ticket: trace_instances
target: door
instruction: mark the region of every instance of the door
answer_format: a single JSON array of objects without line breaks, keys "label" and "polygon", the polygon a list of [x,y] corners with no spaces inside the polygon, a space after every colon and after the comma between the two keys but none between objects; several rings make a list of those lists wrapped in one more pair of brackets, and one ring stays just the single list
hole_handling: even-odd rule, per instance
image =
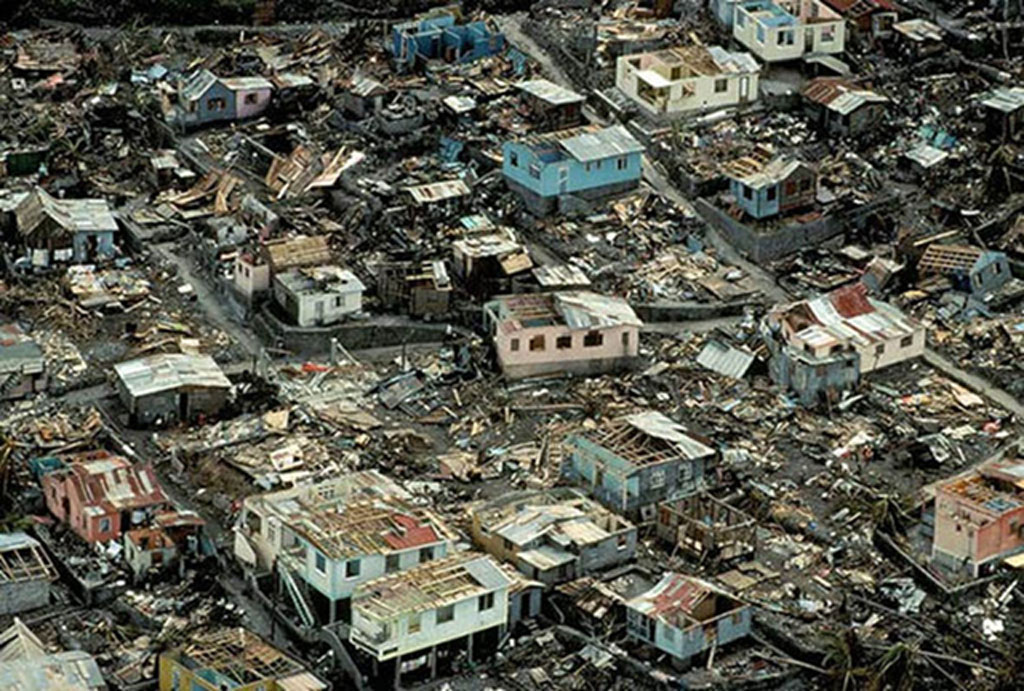
[{"label": "door", "polygon": [[324,305],[323,301],[317,301],[315,307],[315,324],[322,324],[324,320]]},{"label": "door", "polygon": [[564,166],[559,169],[559,194],[564,194],[567,192],[567,188],[569,172],[568,167]]},{"label": "door", "polygon": [[189,403],[189,397],[187,392],[182,392],[179,396],[179,421],[188,421]]},{"label": "door", "polygon": [[747,101],[749,98],[749,77],[743,76],[740,80],[740,101],[743,102]]},{"label": "door", "polygon": [[805,41],[804,52],[809,53],[813,52],[814,48],[814,30],[808,27],[805,31]]}]

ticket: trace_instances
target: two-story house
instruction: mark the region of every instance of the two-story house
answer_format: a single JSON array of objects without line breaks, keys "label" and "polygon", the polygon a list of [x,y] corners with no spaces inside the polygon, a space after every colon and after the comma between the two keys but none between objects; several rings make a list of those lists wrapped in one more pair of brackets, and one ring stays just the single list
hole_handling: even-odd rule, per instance
[{"label": "two-story house", "polygon": [[583,125],[583,106],[586,100],[583,95],[544,79],[533,79],[519,83],[515,86],[520,92],[517,112],[526,117],[534,131],[558,131]]},{"label": "two-story house", "polygon": [[362,656],[366,667],[376,679],[394,680],[395,689],[403,683],[402,675],[428,669],[431,678],[448,671],[456,654],[464,652],[470,661],[484,659],[494,652],[507,625],[509,616],[509,592],[514,582],[491,556],[472,552],[462,552],[400,573],[389,575],[361,585],[354,596],[349,641]]},{"label": "two-story house", "polygon": [[810,54],[838,54],[844,52],[846,27],[844,18],[819,0],[743,0],[735,4],[732,26],[733,37],[761,60],[768,63],[798,60]]},{"label": "two-story house", "polygon": [[637,535],[635,526],[574,489],[559,488],[550,490],[511,493],[479,505],[471,510],[473,540],[479,547],[497,558],[515,565],[521,573],[548,586],[570,580],[631,561],[635,554]]},{"label": "two-story house", "polygon": [[568,437],[569,460],[563,468],[563,473],[569,481],[588,490],[598,501],[615,511],[628,517],[652,521],[657,504],[668,499],[694,492],[705,487],[705,477],[716,454],[709,441],[692,433],[681,424],[656,411],[643,411],[607,421],[596,429],[583,431]]},{"label": "two-story house", "polygon": [[318,483],[246,498],[235,531],[235,557],[255,573],[275,571],[306,626],[349,621],[351,596],[359,584],[378,577],[403,571],[450,554],[455,535],[431,511],[410,505],[410,495],[398,485],[375,471],[361,471]]},{"label": "two-story house", "polygon": [[489,21],[477,21],[460,23],[455,15],[448,11],[397,24],[392,29],[390,49],[396,61],[402,66],[412,67],[421,61],[437,59],[452,63],[464,63],[500,53],[505,48],[505,36]]},{"label": "two-story house", "polygon": [[542,134],[534,134],[504,143],[502,172],[509,187],[522,197],[528,209],[539,216],[550,213],[558,208],[562,197],[573,197],[590,200],[614,195],[636,188],[642,175],[642,153],[644,148],[622,124],[603,128],[590,126]]},{"label": "two-story house", "polygon": [[694,45],[666,49],[650,53],[621,56],[616,63],[616,88],[649,113],[669,115],[711,111],[757,101],[760,67],[750,54],[745,52],[731,52],[719,46]]},{"label": "two-story house", "polygon": [[353,272],[337,266],[327,265],[293,269],[276,274],[273,279],[273,293],[276,302],[295,324],[301,327],[325,326],[342,321],[347,316],[361,311],[365,286]]},{"label": "two-story house", "polygon": [[603,296],[587,291],[536,293],[499,297],[484,306],[485,321],[492,337],[499,364],[506,377],[514,379],[560,372],[576,374],[596,374],[631,368],[638,362],[639,331],[642,323],[628,303],[620,298]]}]

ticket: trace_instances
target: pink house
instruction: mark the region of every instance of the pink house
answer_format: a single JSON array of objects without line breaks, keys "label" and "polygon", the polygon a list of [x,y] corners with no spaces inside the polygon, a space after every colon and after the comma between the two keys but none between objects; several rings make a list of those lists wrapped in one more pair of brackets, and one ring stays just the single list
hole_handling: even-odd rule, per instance
[{"label": "pink house", "polygon": [[499,363],[506,378],[517,379],[554,373],[593,374],[628,369],[637,364],[639,332],[642,323],[630,306],[620,298],[603,296],[586,291],[502,296],[485,305],[485,318],[492,336]]},{"label": "pink house", "polygon": [[43,476],[42,483],[48,509],[56,518],[69,525],[84,541],[93,542],[115,540],[134,525],[146,522],[151,515],[171,505],[151,466],[134,466],[124,458],[101,450],[60,458],[66,465]]},{"label": "pink house", "polygon": [[935,509],[935,533],[932,552],[933,562],[955,571],[967,571],[973,576],[978,576],[989,566],[1008,556],[1024,551],[1024,460],[1014,459],[988,464],[971,473],[959,476],[941,485],[936,492]]}]

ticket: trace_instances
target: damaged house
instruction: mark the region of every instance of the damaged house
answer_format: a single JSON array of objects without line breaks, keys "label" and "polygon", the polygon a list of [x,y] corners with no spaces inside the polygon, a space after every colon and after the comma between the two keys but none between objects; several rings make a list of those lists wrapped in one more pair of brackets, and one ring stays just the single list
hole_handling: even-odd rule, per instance
[{"label": "damaged house", "polygon": [[616,64],[616,88],[650,113],[668,115],[711,111],[756,101],[758,97],[760,67],[750,54],[745,52],[731,52],[719,46],[694,45],[667,49],[656,52],[619,57]]},{"label": "damaged house", "polygon": [[60,521],[66,524],[84,540],[91,543],[118,540],[133,526],[148,524],[151,517],[161,511],[172,507],[152,468],[147,465],[133,465],[125,458],[100,451],[59,458],[60,466],[46,473],[42,479],[42,487],[48,510]]},{"label": "damaged house", "polygon": [[37,540],[22,532],[0,533],[0,615],[16,614],[46,606],[50,598],[50,585],[58,576],[45,550]]},{"label": "damaged house", "polygon": [[888,98],[871,90],[860,88],[845,79],[826,77],[820,77],[810,81],[802,93],[809,118],[824,132],[842,137],[849,136],[858,136],[873,131],[882,125],[889,102]]},{"label": "damaged house", "polygon": [[1003,559],[1024,552],[1024,461],[1016,458],[987,464],[939,485],[936,490],[934,509],[934,538],[932,550],[932,562],[950,571],[967,573],[974,578],[989,571]]},{"label": "damaged house", "polygon": [[[318,483],[246,498],[235,532],[235,555],[241,562],[258,571],[276,571],[287,591],[295,598],[296,608],[306,624],[349,622],[351,598],[359,584],[384,575],[397,573],[450,554],[455,535],[430,511],[412,506],[405,490],[375,471],[362,471]],[[295,583],[303,583],[304,596]]]},{"label": "damaged house", "polygon": [[15,323],[0,326],[0,399],[16,399],[45,390],[48,382],[45,369],[46,365],[42,348]]},{"label": "damaged house", "polygon": [[524,275],[535,266],[525,245],[519,241],[513,229],[503,227],[475,234],[456,240],[452,244],[454,272],[468,292],[477,296],[486,297],[511,291],[513,280],[518,276]]},{"label": "damaged house", "polygon": [[933,243],[928,246],[918,262],[917,268],[919,277],[938,276],[948,278],[952,285],[953,289],[979,297],[999,289],[1011,279],[1011,272],[1006,253],[972,246],[948,245]]},{"label": "damaged house", "polygon": [[465,63],[501,53],[505,46],[505,36],[488,21],[477,21],[461,24],[455,14],[445,12],[437,15],[397,24],[392,29],[390,49],[396,61],[403,67],[412,68],[422,61],[439,60],[450,63]]},{"label": "damaged house", "polygon": [[243,251],[238,253],[233,274],[234,284],[237,291],[248,300],[269,290],[274,276],[285,271],[328,264],[332,259],[326,236],[302,236],[271,241],[260,245],[255,251]]},{"label": "damaged house", "polygon": [[532,579],[549,586],[624,564],[632,560],[636,550],[637,532],[635,526],[574,489],[560,488],[542,491],[512,493],[487,502],[471,510],[473,541],[483,550],[497,558],[515,565],[519,571]]},{"label": "damaged house", "polygon": [[546,215],[565,205],[569,198],[592,200],[612,196],[631,190],[637,186],[642,175],[642,159],[644,148],[622,124],[603,128],[591,126],[544,134],[534,134],[504,143],[502,172],[509,187],[519,195],[532,213]]},{"label": "damaged house", "polygon": [[101,199],[57,199],[40,187],[36,187],[23,198],[14,209],[15,229],[17,233],[17,244],[25,250],[24,260],[34,267],[48,267],[54,263],[77,263],[94,262],[113,257],[116,251],[114,241],[119,226],[107,202]]},{"label": "damaged house", "polygon": [[233,387],[230,381],[210,355],[173,353],[155,355],[116,364],[114,370],[118,395],[128,411],[131,424],[142,426],[165,426],[177,423],[187,423],[202,417],[215,416],[228,403]]},{"label": "damaged house", "polygon": [[626,602],[628,635],[651,645],[684,663],[707,651],[713,652],[721,647],[751,635],[752,608],[708,582],[677,573],[668,573],[650,590]]},{"label": "damaged house", "polygon": [[656,531],[659,538],[692,557],[701,561],[727,561],[752,555],[757,548],[757,522],[755,518],[714,497],[706,492],[700,492],[666,501],[659,506]]},{"label": "damaged house", "polygon": [[833,397],[856,386],[863,374],[919,356],[924,352],[926,337],[925,327],[890,304],[868,297],[866,284],[855,283],[810,300],[806,300],[775,308],[762,321],[762,333],[771,353],[770,372],[774,382],[794,392],[806,406],[816,404],[822,396]]},{"label": "damaged house", "polygon": [[463,552],[363,584],[357,590],[353,600],[350,642],[369,659],[368,667],[376,679],[394,679],[395,687],[401,687],[403,674],[428,670],[430,678],[449,672],[454,656],[464,653],[469,661],[487,659],[496,649],[509,621],[509,595],[514,582],[492,557],[478,553]]},{"label": "damaged house", "polygon": [[575,292],[537,293],[499,297],[484,306],[484,316],[502,371],[507,378],[514,379],[557,373],[589,375],[628,369],[637,364],[639,333],[642,323],[628,303],[620,298],[602,296],[592,292]]},{"label": "damaged house", "polygon": [[102,691],[108,688],[97,662],[91,655],[83,650],[76,650],[51,652],[35,634],[16,616],[10,627],[0,632],[0,688],[21,691]]},{"label": "damaged house", "polygon": [[893,35],[893,27],[898,20],[898,6],[890,0],[821,0],[827,5],[845,18],[848,28],[853,36],[875,40],[888,39]]},{"label": "damaged house", "polygon": [[383,262],[378,269],[378,295],[385,308],[416,317],[426,317],[445,314],[449,311],[453,284],[443,260],[433,260],[420,262]]},{"label": "damaged house", "polygon": [[729,163],[727,176],[730,181],[730,192],[737,207],[754,219],[765,219],[781,215],[814,204],[818,174],[809,164],[783,156],[778,156],[766,162],[748,157]]},{"label": "damaged house", "polygon": [[573,434],[567,440],[569,459],[563,467],[563,473],[568,481],[585,489],[600,502],[614,511],[631,518],[654,519],[656,505],[665,500],[694,492],[704,488],[710,465],[716,457],[716,451],[709,446],[710,442],[695,435],[679,423],[656,411],[643,411],[607,421],[596,429]]},{"label": "damaged house", "polygon": [[845,49],[845,19],[819,0],[742,0],[736,3],[732,26],[733,38],[753,53],[758,58],[767,63],[798,60],[807,56],[821,54],[842,54]]},{"label": "damaged house", "polygon": [[348,315],[360,312],[362,308],[362,298],[365,288],[362,282],[350,271],[337,266],[329,265],[289,270],[275,275],[273,281],[273,289],[275,300],[292,322],[301,327],[324,326],[340,322]]},{"label": "damaged house", "polygon": [[529,121],[534,131],[557,131],[576,127],[584,124],[582,107],[587,99],[582,95],[544,79],[534,79],[518,83],[516,87],[520,93],[517,111]]},{"label": "damaged house", "polygon": [[986,137],[993,141],[1004,142],[1017,142],[1024,138],[1024,87],[1000,87],[982,95],[980,99],[980,103],[984,110],[985,115]]},{"label": "damaged house", "polygon": [[274,86],[270,81],[262,77],[254,76],[223,78],[217,76],[208,70],[204,69],[198,71],[182,82],[178,92],[178,105],[167,112],[167,120],[185,127],[198,127],[214,123],[247,119],[260,116],[269,106]]},{"label": "damaged house", "polygon": [[325,691],[331,687],[311,673],[303,664],[247,629],[239,628],[210,629],[190,633],[187,643],[159,654],[159,687],[161,691],[226,691]]}]

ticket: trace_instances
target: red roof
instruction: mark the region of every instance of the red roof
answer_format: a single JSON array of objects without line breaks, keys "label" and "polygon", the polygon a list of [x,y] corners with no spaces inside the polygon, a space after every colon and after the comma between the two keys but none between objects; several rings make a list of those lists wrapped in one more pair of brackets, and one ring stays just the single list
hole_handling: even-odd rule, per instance
[{"label": "red roof", "polygon": [[845,318],[850,318],[865,314],[872,313],[876,311],[867,298],[867,287],[864,283],[858,282],[837,289],[828,294],[828,298],[839,315]]},{"label": "red roof", "polygon": [[855,19],[876,11],[888,11],[893,12],[897,11],[896,6],[889,0],[825,0],[823,1],[833,9],[846,17]]},{"label": "red roof", "polygon": [[106,513],[137,509],[164,504],[169,502],[151,466],[132,466],[125,458],[118,456],[109,456],[74,462],[66,470],[66,479],[73,491],[77,493],[83,506],[98,506]]},{"label": "red roof", "polygon": [[406,549],[435,543],[441,540],[433,526],[421,524],[419,520],[412,516],[395,513],[391,517],[397,528],[394,532],[390,532],[383,536],[385,540],[393,549]]},{"label": "red roof", "polygon": [[681,611],[689,615],[693,612],[700,603],[711,592],[698,581],[677,574],[677,579],[667,587],[653,599],[651,615]]}]

